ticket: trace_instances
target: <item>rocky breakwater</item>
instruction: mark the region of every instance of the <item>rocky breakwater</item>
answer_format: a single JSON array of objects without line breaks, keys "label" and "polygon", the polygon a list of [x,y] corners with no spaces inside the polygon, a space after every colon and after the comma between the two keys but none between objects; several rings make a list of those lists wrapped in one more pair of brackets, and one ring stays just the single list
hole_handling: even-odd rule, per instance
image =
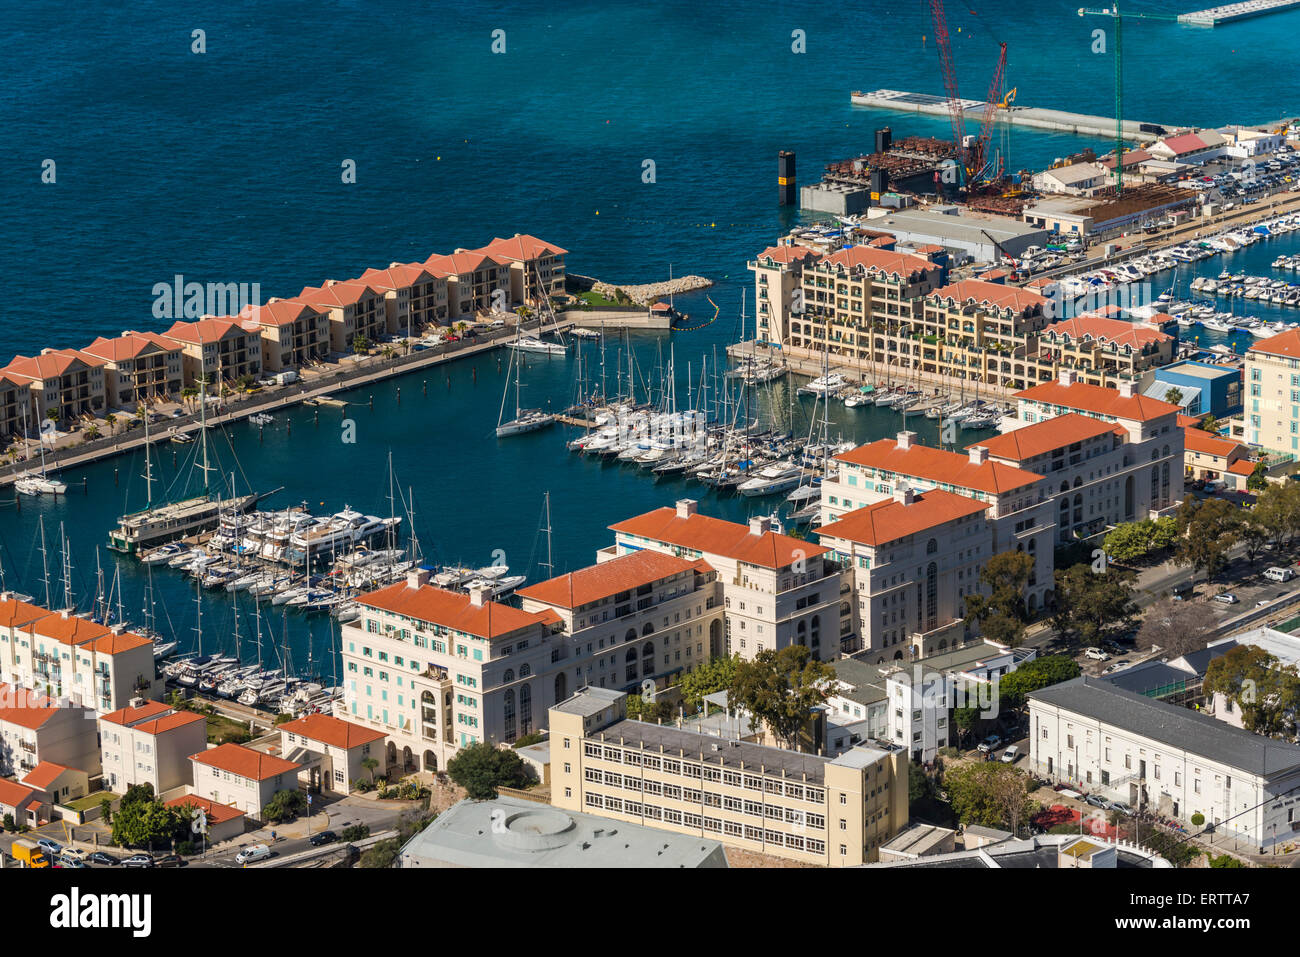
[{"label": "rocky breakwater", "polygon": [[594,292],[610,300],[617,299],[617,293],[620,289],[633,303],[644,306],[667,297],[706,288],[713,285],[713,281],[697,275],[689,275],[655,283],[636,285],[615,285],[598,281],[592,287]]}]

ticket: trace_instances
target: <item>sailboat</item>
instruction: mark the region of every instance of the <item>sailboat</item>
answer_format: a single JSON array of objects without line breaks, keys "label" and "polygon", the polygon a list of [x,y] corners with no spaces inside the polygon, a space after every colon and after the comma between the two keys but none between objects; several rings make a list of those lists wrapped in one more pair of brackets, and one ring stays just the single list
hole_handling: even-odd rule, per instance
[{"label": "sailboat", "polygon": [[[44,452],[45,446],[44,435],[39,435],[40,458],[41,464],[39,474],[28,471],[22,473],[16,478],[14,483],[16,490],[23,494],[34,496],[45,494],[59,495],[68,492],[66,483],[50,477],[46,467]],[[26,434],[27,418],[27,409],[24,405],[24,434]]]},{"label": "sailboat", "polygon": [[510,385],[508,380],[503,395],[496,434],[498,438],[540,430],[551,425],[556,421],[554,415],[538,409],[523,409],[520,405],[520,369],[521,361],[517,353],[511,353],[511,367],[514,372],[514,388],[516,400],[515,417],[509,421],[503,421]]},{"label": "sailboat", "polygon": [[[109,533],[108,548],[127,554],[136,554],[153,546],[183,538],[217,526],[223,512],[242,513],[253,507],[266,493],[253,493],[224,500],[212,494],[209,482],[208,430],[206,422],[206,377],[200,376],[200,436],[204,490],[201,495],[154,507],[152,501],[152,481],[147,482],[147,502],[145,510],[120,517],[118,527]],[[146,450],[150,446],[146,435]]]}]

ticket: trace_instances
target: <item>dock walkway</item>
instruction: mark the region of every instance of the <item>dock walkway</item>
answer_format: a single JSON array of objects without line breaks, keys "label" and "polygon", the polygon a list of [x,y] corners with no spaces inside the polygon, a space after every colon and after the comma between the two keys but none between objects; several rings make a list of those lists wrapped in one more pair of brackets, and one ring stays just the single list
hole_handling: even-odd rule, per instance
[{"label": "dock walkway", "polygon": [[1179,15],[1178,23],[1211,27],[1226,23],[1288,10],[1300,7],[1300,0],[1245,0],[1245,2],[1227,4]]}]

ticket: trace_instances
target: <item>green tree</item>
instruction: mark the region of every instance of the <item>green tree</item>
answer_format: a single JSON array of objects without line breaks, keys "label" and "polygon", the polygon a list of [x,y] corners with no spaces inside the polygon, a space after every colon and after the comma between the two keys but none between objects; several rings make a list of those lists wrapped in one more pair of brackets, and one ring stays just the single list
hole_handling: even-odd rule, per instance
[{"label": "green tree", "polygon": [[1217,434],[1220,426],[1220,424],[1213,414],[1209,414],[1197,424],[1197,428],[1213,434]]},{"label": "green tree", "polygon": [[719,657],[698,666],[683,675],[679,686],[684,704],[691,710],[698,710],[703,704],[704,697],[730,688],[734,680],[738,663],[740,659],[738,654],[728,657]]},{"label": "green tree", "polygon": [[1065,655],[1052,655],[1035,659],[998,678],[999,707],[1014,709],[1024,708],[1028,693],[1078,677],[1081,673],[1081,668],[1073,659]]},{"label": "green tree", "polygon": [[110,436],[115,434],[115,425],[118,417],[113,413],[109,411],[104,417],[105,424],[108,426]]},{"label": "green tree", "polygon": [[545,736],[537,732],[533,732],[519,737],[512,745],[516,750],[536,744],[546,740]]},{"label": "green tree", "polygon": [[981,719],[981,710],[977,707],[962,707],[954,709],[953,720],[959,732],[959,739],[963,744],[974,730]]},{"label": "green tree", "polygon": [[1244,868],[1245,866],[1242,861],[1228,854],[1224,854],[1216,856],[1212,855],[1207,852],[1206,856],[1209,868],[1226,868],[1231,869]]},{"label": "green tree", "polygon": [[1007,551],[992,556],[980,571],[979,581],[990,589],[990,594],[974,593],[966,598],[967,615],[981,623],[982,635],[997,642],[1012,646],[1018,645],[1023,638],[1025,625],[1028,617],[1025,592],[1034,567],[1034,557],[1020,551]]},{"label": "green tree", "polygon": [[517,753],[509,749],[500,749],[489,743],[480,742],[461,749],[447,764],[447,773],[456,784],[465,789],[469,797],[476,800],[496,799],[498,787],[524,788],[531,780],[526,767]]},{"label": "green tree", "polygon": [[1007,829],[1016,834],[1026,828],[1038,805],[1030,799],[1030,781],[1027,775],[1011,765],[988,761],[965,764],[947,769],[943,776],[943,787],[947,792],[954,812],[963,824]]},{"label": "green tree", "polygon": [[301,791],[284,789],[276,792],[264,808],[261,815],[264,821],[275,824],[293,820],[308,807],[306,797]]},{"label": "green tree", "polygon": [[400,844],[396,838],[390,838],[378,842],[361,854],[357,867],[369,869],[384,869],[393,867],[400,850]]},{"label": "green tree", "polygon": [[1144,519],[1140,521],[1119,524],[1108,533],[1103,542],[1103,549],[1111,561],[1123,564],[1135,562],[1154,552],[1173,547],[1180,537],[1176,517],[1166,516],[1158,519]]},{"label": "green tree", "polygon": [[99,807],[103,821],[107,824],[111,824],[113,815],[112,800],[106,797],[101,800]]},{"label": "green tree", "polygon": [[352,343],[353,353],[358,354],[368,353],[370,347],[369,340],[363,334],[357,334],[353,339]]},{"label": "green tree", "polygon": [[1164,401],[1180,406],[1184,396],[1182,390],[1176,387],[1171,387],[1166,390]]},{"label": "green tree", "polygon": [[178,808],[167,806],[159,799],[152,796],[152,786],[144,785],[148,790],[148,795],[137,794],[130,802],[125,796],[111,823],[113,843],[125,847],[152,847],[183,835],[188,825],[188,821]]},{"label": "green tree", "polygon": [[1222,694],[1240,710],[1244,728],[1268,736],[1295,736],[1296,710],[1300,705],[1300,678],[1294,665],[1282,666],[1277,657],[1256,646],[1240,645],[1209,662],[1203,684],[1205,695]]},{"label": "green tree", "polygon": [[1099,574],[1089,565],[1079,565],[1055,572],[1056,602],[1052,623],[1063,636],[1074,635],[1085,643],[1092,644],[1127,627],[1138,610],[1134,600],[1134,573],[1111,569]]},{"label": "green tree", "polygon": [[629,719],[640,720],[655,723],[671,721],[676,713],[670,701],[660,698],[648,700],[639,693],[630,693],[627,698],[627,715]]},{"label": "green tree", "polygon": [[1241,510],[1224,499],[1188,500],[1181,506],[1178,515],[1179,525],[1185,534],[1174,557],[1176,563],[1204,572],[1211,581],[1226,564],[1228,550],[1239,541],[1243,520]]},{"label": "green tree", "polygon": [[1251,473],[1247,479],[1247,489],[1254,491],[1261,491],[1268,487],[1267,474],[1267,470],[1263,462],[1259,462],[1255,466]]},{"label": "green tree", "polygon": [[1259,494],[1254,507],[1250,513],[1251,519],[1261,526],[1270,530],[1275,539],[1288,545],[1296,535],[1300,533],[1300,482],[1287,482],[1283,484],[1270,484]]},{"label": "green tree", "polygon": [[57,424],[62,417],[60,406],[52,406],[47,409],[46,418],[50,421]]},{"label": "green tree", "polygon": [[816,660],[807,646],[795,644],[779,650],[767,649],[759,652],[753,660],[737,662],[735,676],[729,690],[729,702],[734,706],[746,710],[765,726],[789,748],[795,749],[799,735],[809,720],[813,708],[824,703],[835,685],[835,671],[830,665]]}]

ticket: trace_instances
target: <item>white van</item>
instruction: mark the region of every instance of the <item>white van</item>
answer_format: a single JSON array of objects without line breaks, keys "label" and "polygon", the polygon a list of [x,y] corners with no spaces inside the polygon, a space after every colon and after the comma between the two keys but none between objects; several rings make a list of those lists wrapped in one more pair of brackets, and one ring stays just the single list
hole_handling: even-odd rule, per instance
[{"label": "white van", "polygon": [[245,864],[262,860],[271,857],[271,849],[265,844],[254,844],[246,847],[237,854],[235,859],[238,864]]},{"label": "white van", "polygon": [[1288,582],[1295,577],[1295,572],[1289,568],[1275,566],[1267,569],[1264,573],[1264,578],[1270,581],[1282,583]]}]

